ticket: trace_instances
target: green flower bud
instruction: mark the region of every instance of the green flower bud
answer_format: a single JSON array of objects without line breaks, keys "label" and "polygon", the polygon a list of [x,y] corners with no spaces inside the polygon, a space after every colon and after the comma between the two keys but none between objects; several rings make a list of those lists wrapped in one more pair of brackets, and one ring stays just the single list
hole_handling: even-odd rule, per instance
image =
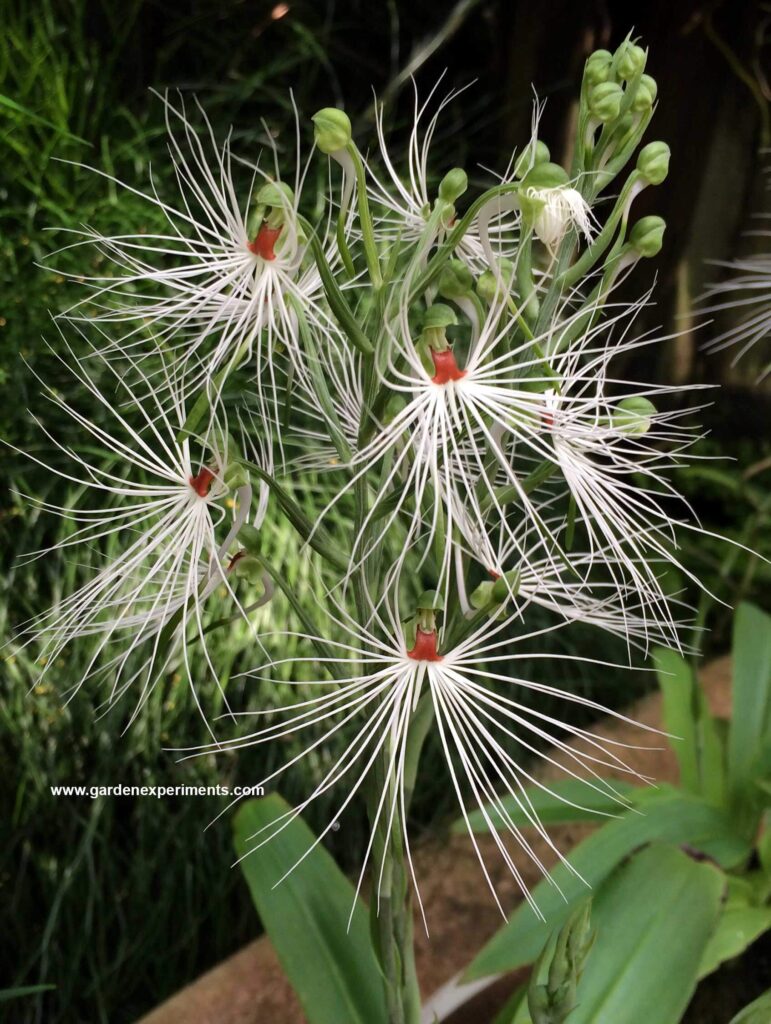
[{"label": "green flower bud", "polygon": [[570,179],[565,169],[556,163],[544,162],[533,167],[523,179],[521,183],[521,190],[532,189],[538,190],[563,186],[568,184]]},{"label": "green flower bud", "polygon": [[421,334],[421,341],[427,346],[437,352],[444,351],[450,346],[446,336],[446,328],[457,324],[457,317],[452,308],[442,303],[435,303],[425,312],[423,327]]},{"label": "green flower bud", "polygon": [[654,257],[660,252],[663,242],[663,237],[666,226],[664,219],[658,216],[648,216],[639,220],[634,226],[630,234],[630,243],[636,252],[643,257],[648,258]]},{"label": "green flower bud", "polygon": [[328,107],[320,110],[312,118],[314,125],[314,140],[320,151],[329,155],[343,149],[352,141],[352,126],[349,118],[343,110]]},{"label": "green flower bud", "polygon": [[444,610],[445,604],[444,599],[441,593],[434,590],[431,590],[422,592],[416,603],[416,608],[420,611],[440,611]]},{"label": "green flower bud", "polygon": [[249,483],[249,476],[247,471],[243,465],[237,461],[230,461],[225,470],[223,476],[224,482],[229,489],[234,490],[244,486]]},{"label": "green flower bud", "polygon": [[438,285],[438,292],[441,297],[451,299],[464,297],[472,292],[474,285],[474,279],[471,272],[463,261],[456,259],[452,259],[445,266],[439,278]]},{"label": "green flower bud", "polygon": [[258,191],[255,198],[258,205],[272,208],[285,209],[293,206],[294,200],[294,195],[293,191],[286,183],[279,181],[268,181]]},{"label": "green flower bud", "polygon": [[453,204],[465,193],[468,187],[468,178],[466,172],[461,168],[453,168],[445,175],[439,185],[438,194],[439,198],[445,202]]},{"label": "green flower bud", "polygon": [[618,402],[612,417],[612,424],[614,428],[625,434],[640,436],[646,434],[650,427],[652,419],[656,413],[656,409],[652,402],[643,396],[631,396]]},{"label": "green flower bud", "polygon": [[632,78],[644,69],[647,57],[646,52],[630,40],[625,40],[617,50],[614,59],[616,71],[621,79],[627,80]]},{"label": "green flower bud", "polygon": [[238,531],[238,540],[249,553],[258,554],[261,549],[261,535],[259,530],[249,524],[243,524]]},{"label": "green flower bud", "polygon": [[424,316],[423,327],[423,331],[430,330],[440,329],[444,330],[446,327],[456,325],[458,321],[455,313],[452,308],[442,303],[435,303],[428,308]]},{"label": "green flower bud", "polygon": [[665,143],[660,141],[650,143],[641,150],[637,162],[637,169],[650,185],[659,185],[664,181],[668,173],[670,157],[670,147]]},{"label": "green flower bud", "polygon": [[517,160],[514,169],[514,178],[519,178],[526,174],[530,168],[550,161],[550,152],[548,146],[540,140],[535,140],[527,145]]},{"label": "green flower bud", "polygon": [[617,83],[606,81],[593,87],[589,93],[588,100],[589,111],[600,123],[607,123],[613,121],[619,116],[621,104],[623,99],[623,89]]},{"label": "green flower bud", "polygon": [[632,110],[637,113],[649,111],[657,97],[657,83],[651,76],[643,74],[640,79],[636,93],[632,102]]},{"label": "green flower bud", "polygon": [[230,570],[235,577],[240,579],[244,579],[251,584],[256,584],[262,581],[264,570],[258,559],[253,555],[246,552],[239,552],[232,561],[230,566]]},{"label": "green flower bud", "polygon": [[[482,273],[477,282],[476,291],[480,298],[487,303],[491,303],[497,295],[500,299],[501,289],[497,276],[491,269]],[[504,284],[510,285],[514,277],[515,266],[512,261],[502,257],[498,264]]]},{"label": "green flower bud", "polygon": [[519,592],[520,582],[520,574],[518,570],[514,569],[506,573],[494,582],[492,588],[492,599],[497,603],[504,603]]},{"label": "green flower bud", "polygon": [[586,61],[584,71],[584,79],[589,86],[595,86],[607,81],[610,76],[613,58],[611,53],[603,48],[592,53]]}]

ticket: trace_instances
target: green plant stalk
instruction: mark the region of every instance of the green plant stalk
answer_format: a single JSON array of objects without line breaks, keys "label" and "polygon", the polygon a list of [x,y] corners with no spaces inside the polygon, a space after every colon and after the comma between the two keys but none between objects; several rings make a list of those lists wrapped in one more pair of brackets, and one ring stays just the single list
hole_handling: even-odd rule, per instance
[{"label": "green plant stalk", "polygon": [[354,143],[350,142],[345,150],[352,159],[356,178],[357,201],[362,238],[369,275],[372,285],[376,292],[381,289],[383,282],[379,258],[368,200],[364,164],[360,154]]}]

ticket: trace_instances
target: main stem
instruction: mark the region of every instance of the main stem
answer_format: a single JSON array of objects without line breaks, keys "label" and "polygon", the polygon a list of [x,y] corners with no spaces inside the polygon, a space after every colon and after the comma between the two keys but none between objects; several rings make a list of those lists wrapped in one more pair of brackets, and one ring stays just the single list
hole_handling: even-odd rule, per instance
[{"label": "main stem", "polygon": [[[377,938],[377,951],[384,979],[386,1005],[389,1024],[420,1024],[421,1004],[414,958],[413,930],[410,881],[406,872],[401,807],[394,787],[392,751],[387,742],[373,766],[368,803],[368,812],[374,836],[373,849],[373,889],[371,896],[372,935]],[[354,485],[355,505],[355,536],[360,538],[361,551],[367,549],[368,537],[361,534],[368,507],[366,474],[362,474]],[[353,577],[353,589],[359,620],[363,622],[368,619],[366,565],[364,559]],[[364,394],[371,400],[375,374],[374,361],[370,359]],[[366,430],[367,417],[365,409],[359,428],[360,435]],[[387,787],[386,797],[381,806],[381,796]],[[390,814],[396,800],[393,818]]]}]

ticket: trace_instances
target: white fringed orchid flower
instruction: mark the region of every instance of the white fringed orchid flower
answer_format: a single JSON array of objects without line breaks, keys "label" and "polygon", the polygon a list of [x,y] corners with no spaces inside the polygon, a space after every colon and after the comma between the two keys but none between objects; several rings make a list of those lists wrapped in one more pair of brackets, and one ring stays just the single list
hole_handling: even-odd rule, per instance
[{"label": "white fringed orchid flower", "polygon": [[[738,350],[733,360],[734,365],[757,344],[771,338],[771,254],[760,254],[742,259],[716,264],[728,270],[728,276],[723,280],[709,286],[702,299],[708,304],[701,307],[700,312],[707,313],[734,310],[741,314],[736,325],[720,333],[705,346],[708,351],[719,351],[738,345]],[[770,359],[758,379],[763,380],[771,373]]]},{"label": "white fringed orchid flower", "polygon": [[[291,186],[280,178],[277,154],[272,168],[246,165],[246,188],[242,189],[234,167],[245,163],[232,155],[230,136],[220,145],[204,112],[199,109],[205,131],[200,136],[182,105],[178,108],[164,98],[170,151],[180,195],[176,203],[162,199],[155,189],[148,193],[96,171],[146,201],[150,212],[162,215],[168,226],[168,233],[106,236],[91,228],[81,233],[84,244],[92,243],[109,262],[109,274],[78,278],[90,287],[90,295],[65,314],[68,318],[93,322],[117,332],[112,348],[140,360],[155,351],[147,336],[152,333],[162,348],[177,390],[187,397],[251,359],[254,366],[256,387],[268,407],[275,405],[282,350],[299,366],[301,329],[330,334],[338,330],[320,301],[323,293],[316,264],[307,256],[308,243],[298,223],[298,208],[305,177],[298,158]],[[331,248],[326,257],[335,261]]]},{"label": "white fringed orchid flower", "polygon": [[[374,157],[366,161],[370,199],[376,212],[375,237],[384,246],[419,243],[425,251],[443,242],[456,221],[455,203],[466,190],[468,177],[459,169],[451,170],[439,184],[436,195],[432,195],[429,183],[431,145],[442,113],[464,90],[453,90],[444,97],[426,124],[425,119],[442,80],[442,75],[422,104],[414,84],[413,125],[409,136],[407,174],[403,177],[397,168],[397,163],[389,153],[382,105],[376,108],[376,124],[381,172]],[[518,216],[506,210],[493,217],[487,227],[487,233],[499,258],[510,258],[515,254]],[[479,234],[479,225],[474,221],[459,243],[455,254],[474,271],[481,272],[486,268],[486,256]],[[537,127],[537,116],[534,123],[534,133]]]},{"label": "white fringed orchid flower", "polygon": [[[37,501],[43,508],[75,523],[77,528],[66,539],[26,557],[29,562],[75,547],[96,551],[92,578],[49,610],[23,626],[24,643],[38,646],[44,673],[72,643],[84,637],[92,637],[92,655],[79,681],[72,686],[73,695],[94,672],[113,678],[108,704],[137,683],[141,689],[133,719],[173,656],[166,627],[186,638],[190,627],[203,639],[202,604],[216,587],[223,586],[241,610],[229,578],[231,544],[251,513],[252,488],[242,471],[224,425],[211,419],[202,434],[184,437],[185,405],[169,381],[170,406],[147,398],[132,417],[116,408],[115,394],[108,394],[70,350],[70,359],[59,358],[70,374],[73,385],[92,405],[86,412],[46,385],[45,396],[71,419],[91,445],[82,455],[39,424],[49,443],[71,462],[67,469],[30,455],[26,456],[91,497],[79,505],[56,505]],[[126,386],[111,362],[99,360],[98,365],[113,374],[117,393]],[[262,494],[255,526],[259,526],[266,505]],[[121,652],[104,662],[103,657],[114,644]],[[191,678],[188,647],[184,644],[181,652]],[[202,643],[202,655],[214,677],[218,678]],[[132,670],[138,654],[139,668]]]},{"label": "white fringed orchid flower", "polygon": [[[333,620],[333,633],[344,639],[311,638],[320,652],[304,660],[320,670],[311,683],[299,681],[289,684],[323,691],[277,711],[251,713],[258,718],[270,714],[271,722],[236,740],[219,744],[219,749],[237,750],[248,746],[273,743],[290,734],[308,736],[304,749],[261,781],[260,785],[271,785],[296,763],[327,747],[332,736],[352,737],[305,800],[253,836],[253,849],[269,842],[317,799],[340,785],[346,790],[333,819],[313,843],[320,844],[360,791],[378,759],[387,767],[359,880],[360,887],[379,823],[405,819],[408,753],[417,720],[431,711],[451,781],[488,886],[502,914],[506,915],[469,822],[468,796],[487,821],[498,852],[538,916],[540,911],[530,896],[507,840],[548,874],[533,847],[507,810],[502,798],[512,799],[541,837],[560,858],[524,789],[532,785],[556,797],[548,782],[539,781],[512,752],[512,741],[521,752],[547,760],[567,776],[585,780],[586,787],[617,799],[620,812],[627,805],[601,772],[609,770],[642,778],[612,748],[622,746],[529,706],[525,694],[536,692],[604,711],[588,698],[518,677],[514,665],[532,655],[523,649],[549,630],[520,635],[514,641],[506,634],[515,617],[487,619],[455,643],[447,642],[435,617],[433,592],[417,598],[415,617],[405,624],[395,588],[389,585],[388,597],[372,607],[369,626],[361,626],[342,610]],[[249,675],[262,684],[269,681],[270,670],[283,662],[273,662]],[[418,890],[406,829],[403,841],[412,877]],[[311,846],[297,862],[286,866],[285,878],[313,851]],[[561,754],[560,759],[542,752],[544,744]],[[192,755],[215,749],[209,746],[187,750]],[[568,744],[580,737],[581,747]],[[383,878],[375,878],[377,891]]]}]

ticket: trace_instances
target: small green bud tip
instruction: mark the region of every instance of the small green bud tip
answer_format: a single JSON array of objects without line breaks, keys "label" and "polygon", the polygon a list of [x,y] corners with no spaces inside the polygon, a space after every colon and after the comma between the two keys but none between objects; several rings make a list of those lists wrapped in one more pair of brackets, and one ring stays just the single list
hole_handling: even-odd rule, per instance
[{"label": "small green bud tip", "polygon": [[659,185],[664,181],[668,173],[670,158],[670,147],[665,143],[660,141],[650,143],[641,150],[637,162],[637,169],[650,185]]},{"label": "small green bud tip", "polygon": [[634,226],[630,234],[630,244],[639,255],[645,258],[655,257],[660,251],[663,243],[663,237],[666,227],[664,219],[658,216],[647,216],[638,221]]},{"label": "small green bud tip", "polygon": [[607,123],[614,120],[619,116],[621,104],[623,99],[623,89],[617,83],[606,81],[593,87],[589,93],[588,102],[589,109],[592,116],[602,123]]},{"label": "small green bud tip", "polygon": [[[497,294],[500,298],[501,290],[498,279],[492,269],[482,272],[477,282],[476,290],[478,295],[483,301],[491,303]],[[505,285],[509,285],[513,280],[515,267],[512,261],[502,258],[499,262],[500,275]]]},{"label": "small green bud tip", "polygon": [[450,326],[456,325],[458,321],[455,313],[452,308],[442,303],[434,303],[425,313],[423,324],[423,331],[432,330],[442,330]]},{"label": "small green bud tip", "polygon": [[643,396],[633,396],[621,400],[616,406],[613,416],[613,426],[622,433],[640,436],[646,434],[650,427],[652,419],[656,413],[656,409],[652,402]]},{"label": "small green bud tip", "polygon": [[445,175],[440,183],[438,191],[438,195],[441,200],[448,203],[453,204],[465,193],[468,187],[468,178],[466,172],[461,168],[453,168]]},{"label": "small green bud tip", "polygon": [[585,63],[584,74],[585,81],[591,86],[595,86],[607,81],[611,73],[611,68],[613,57],[609,51],[603,49],[599,49],[591,54]]},{"label": "small green bud tip", "polygon": [[474,279],[472,273],[461,260],[452,259],[444,268],[440,276],[438,284],[438,292],[441,297],[451,299],[465,297],[473,291]]},{"label": "small green bud tip", "polygon": [[496,579],[492,586],[491,594],[492,600],[496,603],[505,603],[511,596],[516,596],[519,590],[520,582],[520,575],[519,571],[515,569],[508,572],[503,576]]},{"label": "small green bud tip", "polygon": [[293,206],[294,200],[294,195],[293,191],[286,183],[279,181],[268,181],[259,189],[255,197],[258,205],[271,208],[286,209]]},{"label": "small green bud tip", "polygon": [[645,50],[626,39],[617,50],[614,59],[617,72],[621,79],[628,80],[644,70],[647,57]]},{"label": "small green bud tip", "polygon": [[314,125],[314,140],[320,151],[328,155],[343,149],[352,141],[352,127],[349,117],[344,111],[337,108],[322,108],[312,118]]},{"label": "small green bud tip", "polygon": [[422,592],[416,603],[416,607],[419,612],[426,611],[440,611],[444,610],[445,604],[444,599],[441,593],[433,590]]},{"label": "small green bud tip", "polygon": [[657,83],[651,76],[643,74],[640,79],[636,93],[632,102],[632,110],[636,113],[647,112],[653,105],[657,96]]}]

